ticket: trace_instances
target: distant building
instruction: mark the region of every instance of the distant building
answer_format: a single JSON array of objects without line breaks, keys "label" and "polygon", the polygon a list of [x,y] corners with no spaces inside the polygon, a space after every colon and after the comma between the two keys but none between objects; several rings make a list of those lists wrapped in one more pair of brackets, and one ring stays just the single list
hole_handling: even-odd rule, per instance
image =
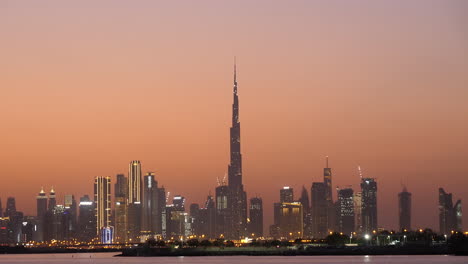
[{"label": "distant building", "polygon": [[292,188],[288,186],[284,186],[280,191],[280,203],[290,203],[294,202],[294,197],[293,188]]},{"label": "distant building", "polygon": [[374,178],[362,178],[361,181],[362,205],[362,211],[361,215],[362,219],[362,226],[363,230],[362,231],[366,233],[370,233],[378,228],[377,215],[377,183]]},{"label": "distant building", "polygon": [[452,193],[446,193],[443,188],[439,188],[439,216],[440,232],[449,235],[453,231],[462,231],[462,205],[461,200],[457,200],[454,206],[453,204],[452,197]]},{"label": "distant building", "polygon": [[248,225],[248,228],[249,236],[255,237],[253,238],[263,237],[263,206],[262,199],[258,197],[250,198],[249,217],[250,221]]},{"label": "distant building", "polygon": [[303,219],[302,204],[298,202],[291,203],[281,203],[280,207],[278,229],[279,227],[279,236],[281,237],[290,239],[295,238],[301,238],[303,235]]},{"label": "distant building", "polygon": [[332,181],[332,170],[329,165],[329,160],[327,155],[326,160],[326,165],[324,169],[323,179],[324,179],[325,197],[327,205],[327,211],[326,209],[327,218],[326,223],[328,232],[333,231],[335,231],[336,225],[336,210],[335,204],[333,200]]},{"label": "distant building", "polygon": [[102,228],[111,226],[111,178],[109,177],[99,176],[95,178],[94,189],[95,204],[96,216],[96,234],[98,237],[101,233]]},{"label": "distant building", "polygon": [[115,200],[114,209],[114,219],[115,223],[114,230],[114,239],[116,242],[123,243],[127,241],[127,207],[128,185],[128,181],[127,177],[123,174],[118,174],[116,177],[116,182],[114,186],[114,202]]},{"label": "distant building", "polygon": [[95,205],[88,195],[84,195],[84,196],[80,198],[79,209],[78,225],[79,229],[77,236],[80,241],[87,242],[91,241],[92,239],[96,237],[96,222],[95,209]]},{"label": "distant building", "polygon": [[354,203],[355,223],[355,231],[360,233],[361,231],[362,233],[362,193],[360,192],[355,192],[354,195],[353,199]]},{"label": "distant building", "polygon": [[349,188],[345,188],[347,189],[342,189],[338,190],[338,223],[339,231],[344,233],[348,235],[354,231],[355,225],[354,203],[353,196],[353,189]]},{"label": "distant building", "polygon": [[41,190],[36,198],[37,212],[36,211],[37,221],[37,229],[35,239],[36,241],[40,242],[44,241],[45,220],[46,215],[47,211],[47,206],[48,198],[42,187]]},{"label": "distant building", "polygon": [[142,197],[141,179],[141,164],[139,160],[135,160],[130,162],[129,166],[128,183],[127,216],[128,239],[133,242],[141,240],[140,239],[142,207],[141,201]]},{"label": "distant building", "polygon": [[309,196],[306,188],[303,186],[300,199],[298,201],[302,204],[303,208],[303,222],[304,228],[303,226],[304,232],[304,237],[308,237],[312,236],[312,217],[310,203]]},{"label": "distant building", "polygon": [[158,184],[156,180],[153,172],[149,172],[144,176],[143,193],[143,203],[142,228],[142,233],[150,237],[154,237],[159,231],[159,227],[161,224],[161,213],[159,209],[159,195]]},{"label": "distant building", "polygon": [[328,233],[328,221],[327,223],[329,206],[326,196],[327,192],[326,191],[326,185],[322,182],[312,182],[311,192],[312,218],[313,219],[312,232],[313,237],[318,238],[325,238]]},{"label": "distant building", "polygon": [[63,214],[64,230],[64,236],[65,240],[70,240],[74,238],[76,238],[77,226],[77,204],[74,196],[70,194],[66,194],[64,197],[64,210]]},{"label": "distant building", "polygon": [[216,193],[215,200],[216,198],[216,229],[215,227],[216,233],[216,237],[225,237],[227,232],[229,232],[230,228],[230,220],[231,213],[228,207],[228,203],[229,187],[225,185],[222,185],[217,187],[215,191]]},{"label": "distant building", "polygon": [[199,236],[203,239],[214,238],[216,238],[215,226],[216,216],[216,209],[215,202],[212,196],[208,194],[204,207],[199,209],[199,218],[198,225],[199,225],[195,234]]},{"label": "distant building", "polygon": [[407,191],[406,187],[404,187],[403,191],[398,194],[399,214],[399,224],[400,230],[411,230],[411,214],[412,200],[411,195],[412,194]]}]

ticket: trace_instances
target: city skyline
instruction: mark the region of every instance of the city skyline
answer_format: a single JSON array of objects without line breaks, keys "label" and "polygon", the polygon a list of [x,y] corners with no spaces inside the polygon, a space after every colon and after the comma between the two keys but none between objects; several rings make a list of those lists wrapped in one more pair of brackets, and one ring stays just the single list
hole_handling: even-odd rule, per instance
[{"label": "city skyline", "polygon": [[[438,230],[437,194],[439,186],[454,194],[454,199],[468,200],[465,190],[468,171],[464,161],[468,155],[466,116],[468,109],[464,101],[467,96],[467,38],[462,32],[465,19],[459,12],[465,4],[440,4],[419,10],[417,4],[407,4],[408,9],[404,11],[392,4],[371,4],[363,11],[352,9],[345,13],[331,10],[332,5],[294,4],[288,7],[276,2],[262,12],[262,5],[243,3],[239,6],[220,7],[217,12],[201,7],[190,7],[207,16],[205,21],[190,23],[184,18],[172,27],[151,29],[158,22],[175,22],[163,14],[157,19],[143,9],[153,4],[129,7],[126,12],[116,8],[106,16],[98,11],[82,10],[89,19],[89,24],[79,19],[80,13],[66,5],[38,12],[33,8],[10,3],[1,12],[1,18],[12,27],[0,29],[6,39],[0,52],[5,61],[0,62],[3,98],[0,110],[3,123],[0,158],[5,180],[0,189],[0,198],[5,203],[10,195],[16,197],[16,206],[28,216],[36,213],[36,196],[42,185],[47,194],[53,185],[59,202],[67,194],[93,196],[91,181],[97,176],[112,176],[121,173],[127,174],[127,164],[134,159],[143,162],[141,176],[154,171],[157,181],[173,194],[182,194],[188,201],[203,204],[210,190],[214,193],[217,178],[222,178],[229,162],[230,93],[232,57],[238,56],[238,77],[241,84],[243,177],[247,199],[257,196],[263,198],[264,230],[272,223],[274,202],[278,201],[278,189],[290,185],[298,198],[303,184],[309,191],[313,182],[322,182],[324,157],[329,156],[333,173],[333,198],[337,199],[336,186],[352,185],[356,193],[361,182],[357,166],[362,166],[364,177],[377,178],[378,185],[379,225],[394,229],[398,228],[398,195],[404,183],[412,193],[412,228],[428,227]],[[133,17],[138,14],[139,20],[110,27],[108,20],[125,18],[126,14]],[[226,28],[208,25],[232,11],[241,17],[227,16]],[[344,21],[358,18],[356,24],[340,28],[333,20]],[[402,24],[382,10],[400,11]],[[199,26],[208,29],[193,37],[189,29]],[[181,8],[187,19],[196,18],[191,9]],[[160,9],[175,12],[179,7],[169,4]],[[274,31],[262,31],[268,22]],[[69,28],[53,22],[65,20]],[[382,25],[384,33],[369,22]],[[107,32],[103,38],[95,34],[101,31]],[[188,48],[183,42],[196,43]],[[163,36],[161,42],[152,35]]]}]

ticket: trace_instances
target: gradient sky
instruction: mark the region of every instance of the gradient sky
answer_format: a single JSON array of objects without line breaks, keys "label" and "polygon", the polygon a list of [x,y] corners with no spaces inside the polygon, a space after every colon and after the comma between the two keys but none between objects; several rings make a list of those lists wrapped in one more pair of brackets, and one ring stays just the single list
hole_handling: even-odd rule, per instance
[{"label": "gradient sky", "polygon": [[398,228],[397,194],[404,183],[413,194],[413,226],[438,229],[437,188],[443,187],[465,202],[464,210],[468,215],[468,1],[188,1],[26,1],[0,0],[0,196],[5,206],[6,196],[16,196],[18,209],[35,215],[35,198],[40,188],[54,186],[61,200],[64,194],[92,194],[93,177],[128,173],[128,161],[135,159],[141,160],[144,172],[156,171],[159,181],[173,194],[182,194],[188,201],[202,203],[209,192],[214,193],[217,178],[226,174],[229,160],[229,130],[231,118],[233,57],[237,55],[244,179],[248,197],[259,195],[264,200],[266,227],[272,222],[272,203],[279,199],[279,189],[285,185],[294,186],[297,198],[303,184],[309,191],[312,181],[321,181],[325,155],[330,156],[334,186],[352,185],[355,190],[359,190],[358,163],[363,169],[364,176],[376,177],[378,181],[379,226]]}]

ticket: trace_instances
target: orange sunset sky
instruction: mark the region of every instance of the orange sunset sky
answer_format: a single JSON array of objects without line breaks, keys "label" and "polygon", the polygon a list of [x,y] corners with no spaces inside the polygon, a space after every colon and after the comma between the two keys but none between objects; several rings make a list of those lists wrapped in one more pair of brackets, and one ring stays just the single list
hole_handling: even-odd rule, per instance
[{"label": "orange sunset sky", "polygon": [[321,181],[325,155],[330,157],[334,187],[352,185],[355,190],[359,189],[357,165],[361,165],[365,176],[378,178],[379,227],[398,228],[397,194],[404,183],[413,195],[413,226],[438,229],[437,188],[442,187],[464,201],[464,210],[468,215],[468,1],[112,1],[24,1],[0,0],[0,196],[4,207],[7,196],[16,196],[18,210],[35,215],[35,197],[43,185],[47,190],[54,185],[60,202],[65,194],[74,194],[77,199],[84,194],[92,194],[93,177],[128,173],[128,163],[135,159],[141,160],[144,172],[155,171],[159,182],[173,195],[182,194],[189,202],[203,203],[209,192],[214,193],[216,179],[227,173],[232,98],[233,58],[237,55],[244,180],[248,198],[257,195],[263,198],[265,213],[265,226],[272,224],[272,204],[279,199],[279,189],[286,184],[295,188],[297,198],[303,185],[309,190],[313,181]]}]

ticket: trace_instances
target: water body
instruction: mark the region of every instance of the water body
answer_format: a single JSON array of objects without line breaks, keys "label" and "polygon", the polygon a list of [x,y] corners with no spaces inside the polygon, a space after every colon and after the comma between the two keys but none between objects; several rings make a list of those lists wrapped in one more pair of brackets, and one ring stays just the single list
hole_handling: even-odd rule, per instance
[{"label": "water body", "polygon": [[62,263],[67,264],[83,263],[110,264],[143,263],[153,263],[176,264],[185,263],[189,264],[194,263],[211,263],[240,264],[262,264],[260,263],[270,264],[291,263],[298,264],[321,263],[327,264],[342,263],[351,263],[390,264],[394,263],[415,264],[437,263],[454,264],[468,263],[468,256],[451,256],[435,255],[413,256],[257,256],[259,257],[243,256],[201,257],[114,257],[115,253],[79,253],[77,254],[30,254],[18,255],[10,254],[0,255],[0,263],[13,263],[36,264]]}]

